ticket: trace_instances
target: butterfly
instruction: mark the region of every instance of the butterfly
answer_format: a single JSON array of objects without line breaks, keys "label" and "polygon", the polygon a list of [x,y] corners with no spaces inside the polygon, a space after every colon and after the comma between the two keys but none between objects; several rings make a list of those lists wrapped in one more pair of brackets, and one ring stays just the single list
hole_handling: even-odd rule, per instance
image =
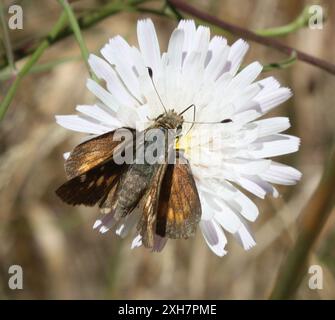
[{"label": "butterfly", "polygon": [[[195,106],[191,105],[179,114],[173,110],[167,110],[160,98],[153,81],[152,70],[148,67],[148,72],[155,90],[164,109],[164,113],[153,119],[153,124],[145,130],[139,132],[134,129],[124,127],[95,137],[76,146],[65,162],[65,170],[68,180],[56,190],[56,194],[65,202],[71,205],[80,205],[93,206],[98,204],[104,216],[104,222],[112,221],[117,222],[121,219],[129,216],[140,210],[140,218],[137,225],[137,229],[142,239],[142,244],[148,248],[153,248],[155,235],[173,239],[187,238],[192,237],[195,233],[201,217],[201,205],[195,181],[188,161],[183,154],[183,150],[175,149],[175,141],[179,138],[184,122],[183,114],[193,106],[195,115]],[[152,137],[157,131],[162,135],[155,161],[147,161],[146,158],[139,161],[139,155],[145,154],[154,144]],[[132,154],[131,161],[120,161],[128,153]],[[226,119],[219,123],[226,123],[232,120]]]},{"label": "butterfly", "polygon": [[[141,216],[137,228],[145,247],[153,248],[155,235],[175,239],[193,237],[201,217],[201,204],[193,175],[189,163],[184,156],[181,150],[174,150],[175,142],[184,122],[182,113],[178,114],[173,110],[167,111],[164,106],[164,112],[153,120],[153,125],[141,132],[128,128],[121,128],[95,137],[76,146],[65,161],[65,170],[68,180],[56,190],[56,194],[65,202],[71,205],[80,205],[93,206],[97,204],[105,215],[104,220],[112,219],[116,221],[133,214],[136,209],[141,209]],[[145,152],[154,143],[148,139],[144,139],[139,148],[135,146],[139,137],[148,137],[155,128],[163,134],[164,147],[160,148],[161,152],[159,159],[163,157],[165,161],[159,161],[152,163],[145,161],[138,164],[136,152],[140,154],[139,149]],[[131,163],[116,161],[116,159],[128,151],[135,151],[135,155]],[[171,162],[165,160],[173,154],[176,161]],[[116,136],[128,136],[121,142]],[[152,80],[152,70],[148,68],[149,74]]]}]

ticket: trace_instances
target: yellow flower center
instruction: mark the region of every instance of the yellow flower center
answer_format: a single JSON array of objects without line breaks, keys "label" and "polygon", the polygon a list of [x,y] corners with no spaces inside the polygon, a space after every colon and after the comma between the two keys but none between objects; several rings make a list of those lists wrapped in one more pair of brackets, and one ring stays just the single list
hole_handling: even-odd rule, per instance
[{"label": "yellow flower center", "polygon": [[179,149],[184,150],[185,155],[186,154],[189,153],[189,152],[191,148],[191,135],[189,134],[185,135],[187,136],[182,136],[177,138],[175,141],[175,149]]}]

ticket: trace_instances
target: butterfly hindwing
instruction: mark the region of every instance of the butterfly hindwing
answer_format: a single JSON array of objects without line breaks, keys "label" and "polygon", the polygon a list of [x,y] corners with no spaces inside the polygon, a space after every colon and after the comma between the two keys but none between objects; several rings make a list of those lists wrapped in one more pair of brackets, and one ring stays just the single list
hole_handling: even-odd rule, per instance
[{"label": "butterfly hindwing", "polygon": [[98,165],[84,173],[81,174],[71,179],[62,185],[56,190],[56,194],[65,202],[72,205],[77,205],[81,204],[89,206],[93,206],[107,194],[111,189],[123,170],[123,166],[116,165],[111,159],[110,161]]},{"label": "butterfly hindwing", "polygon": [[142,242],[145,247],[152,248],[154,243],[154,235],[156,227],[156,218],[159,198],[162,182],[164,178],[165,173],[168,166],[167,164],[157,164],[153,167],[154,171],[151,183],[149,187],[139,203],[139,206],[142,210],[142,216],[140,221],[138,225],[138,228],[142,237]]},{"label": "butterfly hindwing", "polygon": [[195,182],[192,174],[190,166],[186,159],[179,155],[179,158],[183,160],[182,163],[169,164],[162,183],[157,214],[156,234],[160,235],[162,237],[175,238],[188,238],[194,234],[201,217],[201,205]]}]

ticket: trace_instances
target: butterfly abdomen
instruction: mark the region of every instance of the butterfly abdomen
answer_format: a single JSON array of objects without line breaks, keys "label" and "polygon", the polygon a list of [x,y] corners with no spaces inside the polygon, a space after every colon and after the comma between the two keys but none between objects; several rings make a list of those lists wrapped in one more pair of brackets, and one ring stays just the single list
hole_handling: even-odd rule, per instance
[{"label": "butterfly abdomen", "polygon": [[117,187],[114,195],[115,201],[113,206],[114,216],[117,220],[122,217],[130,213],[137,205],[143,196],[151,182],[151,178],[154,171],[154,166],[146,164],[133,164],[121,177]]}]

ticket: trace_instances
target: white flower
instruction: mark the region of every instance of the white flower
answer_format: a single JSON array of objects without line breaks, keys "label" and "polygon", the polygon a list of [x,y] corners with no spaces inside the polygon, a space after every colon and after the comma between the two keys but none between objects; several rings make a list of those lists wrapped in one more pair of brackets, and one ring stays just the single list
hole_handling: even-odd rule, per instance
[{"label": "white flower", "polygon": [[[152,20],[140,20],[137,26],[139,49],[130,45],[120,36],[113,37],[101,50],[103,58],[93,55],[89,56],[89,64],[97,76],[106,82],[107,90],[92,80],[87,80],[87,88],[101,101],[93,106],[81,105],[76,107],[80,115],[57,116],[57,123],[68,129],[97,135],[125,126],[134,128],[140,122],[144,123],[164,112],[149,77],[147,67],[152,69],[154,82],[164,105],[179,112],[192,104],[196,106],[196,122],[216,122],[229,118],[233,122],[216,125],[196,124],[189,130],[191,125],[184,125],[182,138],[179,143],[184,147],[193,172],[201,201],[202,213],[200,228],[208,245],[216,255],[222,256],[226,253],[227,233],[233,234],[246,250],[254,246],[255,242],[246,225],[246,221],[255,221],[258,215],[258,210],[254,203],[237,188],[240,187],[261,198],[268,194],[279,196],[273,184],[291,185],[296,183],[301,177],[300,172],[293,168],[268,159],[268,158],[298,151],[299,145],[299,138],[281,133],[290,127],[288,117],[277,117],[259,120],[263,115],[288,99],[291,95],[290,89],[281,87],[277,81],[271,77],[256,81],[263,68],[257,61],[240,70],[242,60],[248,49],[248,44],[240,39],[230,46],[224,38],[217,36],[210,39],[210,30],[200,25],[197,29],[193,20],[181,21],[173,32],[169,41],[167,52],[161,52]],[[138,214],[126,218],[116,226],[116,233],[124,237],[138,220]],[[97,220],[94,227],[100,227],[100,232],[104,233],[113,225],[113,221],[105,222]],[[157,237],[154,250],[161,250],[167,240]],[[137,235],[133,241],[132,247],[141,246],[141,237]],[[193,121],[193,111],[184,113],[184,120]],[[208,147],[213,144],[217,147]]]}]

